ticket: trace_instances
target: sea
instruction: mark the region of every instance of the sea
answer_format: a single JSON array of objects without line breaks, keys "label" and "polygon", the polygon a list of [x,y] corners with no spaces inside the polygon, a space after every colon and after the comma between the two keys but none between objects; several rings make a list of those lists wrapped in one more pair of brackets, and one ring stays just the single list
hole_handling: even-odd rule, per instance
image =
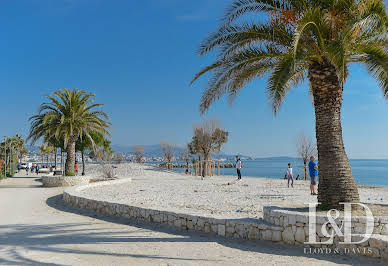
[{"label": "sea", "polygon": [[[252,160],[242,160],[243,166],[241,170],[242,176],[276,178],[274,179],[284,178],[288,163],[292,164],[294,174],[295,178],[298,174],[303,178],[303,162],[298,158],[280,157],[278,158],[268,158]],[[351,159],[350,162],[354,178],[357,184],[363,185],[380,186],[388,186],[388,160],[383,159],[379,160],[373,159]],[[236,175],[236,170],[233,168],[225,168],[225,175]],[[184,172],[185,168],[175,168],[174,171],[180,172]]]}]

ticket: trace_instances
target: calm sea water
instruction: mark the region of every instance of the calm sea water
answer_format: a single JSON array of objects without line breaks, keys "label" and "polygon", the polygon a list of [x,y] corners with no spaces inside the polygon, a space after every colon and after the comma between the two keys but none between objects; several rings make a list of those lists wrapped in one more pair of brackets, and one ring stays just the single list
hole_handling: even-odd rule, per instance
[{"label": "calm sea water", "polygon": [[[298,174],[303,178],[303,162],[297,159],[281,158],[268,158],[251,161],[243,161],[242,176],[257,177],[280,178],[284,177],[288,163],[292,164],[295,178]],[[356,159],[350,161],[354,177],[357,184],[369,185],[388,186],[388,160],[372,160]],[[225,175],[236,175],[236,171],[234,168],[225,169]],[[178,168],[173,171],[183,171],[186,169]]]}]

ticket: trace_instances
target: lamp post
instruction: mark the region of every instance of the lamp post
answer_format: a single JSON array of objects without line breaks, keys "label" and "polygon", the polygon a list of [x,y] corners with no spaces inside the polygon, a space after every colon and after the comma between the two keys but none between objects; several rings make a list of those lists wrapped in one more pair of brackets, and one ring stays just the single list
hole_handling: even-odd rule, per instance
[{"label": "lamp post", "polygon": [[7,156],[6,141],[7,136],[6,138],[6,136],[3,137],[4,141],[4,179],[6,176],[6,172]]}]

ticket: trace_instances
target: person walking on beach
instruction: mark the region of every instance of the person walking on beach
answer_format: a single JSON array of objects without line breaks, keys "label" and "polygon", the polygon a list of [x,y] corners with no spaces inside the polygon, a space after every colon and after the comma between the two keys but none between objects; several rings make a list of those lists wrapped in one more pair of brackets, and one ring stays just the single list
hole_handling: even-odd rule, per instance
[{"label": "person walking on beach", "polygon": [[310,159],[310,161],[308,165],[309,169],[310,178],[311,182],[310,185],[310,189],[311,195],[317,195],[315,192],[316,178],[317,180],[318,172],[318,167],[316,163],[314,162],[315,160],[314,156],[311,156]]},{"label": "person walking on beach", "polygon": [[237,155],[236,158],[236,167],[238,178],[238,180],[241,180],[241,170],[242,164],[241,160]]},{"label": "person walking on beach", "polygon": [[78,175],[78,163],[76,160],[74,168],[75,170],[75,174]]},{"label": "person walking on beach", "polygon": [[290,180],[291,182],[291,186],[293,189],[293,182],[294,184],[293,175],[293,170],[291,166],[291,163],[288,163],[287,173],[288,185],[289,188],[290,184]]}]

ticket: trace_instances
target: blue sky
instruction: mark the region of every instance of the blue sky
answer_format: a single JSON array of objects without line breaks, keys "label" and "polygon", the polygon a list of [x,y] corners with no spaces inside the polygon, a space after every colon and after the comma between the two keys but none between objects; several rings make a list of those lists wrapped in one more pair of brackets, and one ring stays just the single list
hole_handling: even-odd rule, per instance
[{"label": "blue sky", "polygon": [[[218,21],[228,1],[224,0],[111,0],[1,0],[0,5],[0,80],[1,102],[0,106],[1,120],[0,137],[17,133],[27,136],[29,126],[28,118],[36,112],[39,105],[44,99],[44,95],[60,88],[80,88],[96,93],[96,102],[105,103],[104,109],[111,117],[113,125],[112,140],[114,144],[130,145],[139,144],[156,144],[165,139],[182,146],[192,138],[192,124],[209,117],[219,118],[230,133],[230,139],[224,150],[229,153],[238,153],[261,157],[286,155],[295,156],[295,140],[300,132],[314,137],[314,112],[305,84],[290,92],[278,116],[274,117],[264,92],[265,80],[256,80],[244,89],[232,107],[223,99],[212,106],[204,117],[199,114],[198,107],[202,91],[206,83],[206,77],[190,87],[189,82],[196,72],[212,60],[211,56],[203,58],[195,53],[200,41],[218,25]],[[388,158],[388,143],[385,138],[388,131],[388,105],[376,83],[359,65],[351,66],[351,74],[345,87],[343,111],[342,115],[345,146],[350,158]]]}]

